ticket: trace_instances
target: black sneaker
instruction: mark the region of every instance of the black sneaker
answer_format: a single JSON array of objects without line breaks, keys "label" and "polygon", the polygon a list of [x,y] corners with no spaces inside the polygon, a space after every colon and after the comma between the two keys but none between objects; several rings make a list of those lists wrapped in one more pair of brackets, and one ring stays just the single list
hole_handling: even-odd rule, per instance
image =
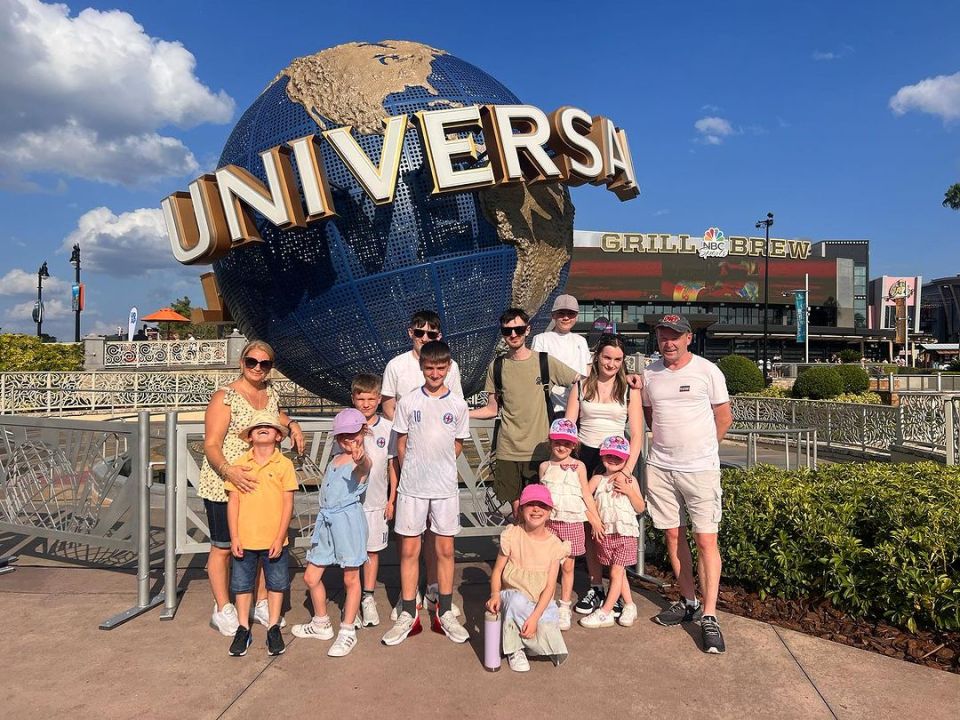
[{"label": "black sneaker", "polygon": [[602,606],[605,600],[605,594],[602,588],[591,587],[578,601],[574,608],[578,614],[589,615]]},{"label": "black sneaker", "polygon": [[715,616],[703,616],[701,622],[702,644],[702,648],[704,652],[712,654],[721,654],[725,653],[725,646],[722,634],[717,620]]},{"label": "black sneaker", "polygon": [[622,613],[623,609],[623,602],[622,598],[618,598],[612,610],[612,615],[615,619],[620,617]]},{"label": "black sneaker", "polygon": [[229,655],[237,657],[245,655],[252,641],[250,630],[242,625],[239,626],[229,649]]},{"label": "black sneaker", "polygon": [[695,622],[700,620],[703,616],[703,607],[701,602],[694,608],[689,607],[682,599],[656,615],[652,620],[664,626],[671,626],[678,625],[684,622]]},{"label": "black sneaker", "polygon": [[275,624],[270,627],[267,632],[267,642],[268,654],[272,656],[282,655],[285,651],[285,645],[279,624]]}]

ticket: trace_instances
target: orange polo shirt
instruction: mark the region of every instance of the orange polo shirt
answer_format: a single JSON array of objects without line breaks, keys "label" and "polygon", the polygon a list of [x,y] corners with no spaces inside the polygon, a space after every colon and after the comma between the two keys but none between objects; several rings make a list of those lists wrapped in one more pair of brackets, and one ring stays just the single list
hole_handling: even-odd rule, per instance
[{"label": "orange polo shirt", "polygon": [[[275,540],[280,527],[282,512],[283,492],[295,491],[299,488],[293,463],[276,449],[262,466],[254,459],[252,450],[248,451],[232,464],[251,467],[258,482],[255,490],[247,493],[239,493],[231,482],[223,482],[226,493],[237,492],[239,499],[238,533],[242,548],[252,550],[267,550]],[[284,537],[284,546],[289,542]]]}]

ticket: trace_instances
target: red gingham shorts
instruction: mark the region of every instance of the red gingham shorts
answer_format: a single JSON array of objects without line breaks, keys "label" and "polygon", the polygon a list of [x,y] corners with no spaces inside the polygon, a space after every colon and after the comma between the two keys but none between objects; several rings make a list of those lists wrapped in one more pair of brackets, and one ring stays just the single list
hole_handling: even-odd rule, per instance
[{"label": "red gingham shorts", "polygon": [[549,530],[554,534],[562,541],[569,541],[571,545],[571,557],[577,557],[585,554],[585,537],[584,524],[581,522],[574,523],[548,520],[547,525]]},{"label": "red gingham shorts", "polygon": [[607,534],[597,548],[598,559],[602,565],[609,566],[615,565],[624,567],[636,565],[638,557],[638,537],[624,536],[617,534]]}]

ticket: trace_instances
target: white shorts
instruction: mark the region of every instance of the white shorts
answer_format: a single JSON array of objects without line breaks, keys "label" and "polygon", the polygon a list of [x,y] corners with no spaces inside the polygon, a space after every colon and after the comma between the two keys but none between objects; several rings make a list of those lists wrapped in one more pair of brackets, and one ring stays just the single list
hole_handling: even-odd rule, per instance
[{"label": "white shorts", "polygon": [[434,499],[411,497],[399,492],[396,504],[394,530],[398,535],[412,537],[421,535],[426,531],[428,517],[431,531],[436,535],[447,536],[455,536],[461,532],[460,517],[459,495],[445,498]]},{"label": "white shorts", "polygon": [[672,471],[647,464],[647,484],[646,497],[649,512],[657,529],[683,528],[689,515],[694,533],[717,533],[722,514],[722,495],[719,469],[696,472]]},{"label": "white shorts", "polygon": [[378,552],[386,548],[388,541],[389,531],[387,522],[384,516],[384,508],[377,509],[364,509],[364,513],[368,529],[367,544],[366,548],[367,552]]}]

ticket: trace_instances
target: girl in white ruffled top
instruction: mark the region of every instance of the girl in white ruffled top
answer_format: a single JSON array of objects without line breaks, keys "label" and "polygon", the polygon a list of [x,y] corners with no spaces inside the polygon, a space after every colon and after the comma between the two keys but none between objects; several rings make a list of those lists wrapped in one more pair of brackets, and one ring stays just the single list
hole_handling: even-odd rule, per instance
[{"label": "girl in white ruffled top", "polygon": [[570,630],[572,615],[571,611],[575,558],[584,555],[586,551],[584,522],[590,521],[593,539],[599,543],[603,537],[603,529],[593,497],[588,487],[587,470],[584,463],[571,456],[578,444],[578,431],[576,425],[565,418],[559,418],[552,423],[549,434],[551,446],[551,458],[539,464],[539,481],[550,491],[554,505],[547,525],[548,529],[562,541],[569,541],[571,548],[570,556],[564,560],[561,566],[561,598],[559,604],[559,626],[561,630]]}]

